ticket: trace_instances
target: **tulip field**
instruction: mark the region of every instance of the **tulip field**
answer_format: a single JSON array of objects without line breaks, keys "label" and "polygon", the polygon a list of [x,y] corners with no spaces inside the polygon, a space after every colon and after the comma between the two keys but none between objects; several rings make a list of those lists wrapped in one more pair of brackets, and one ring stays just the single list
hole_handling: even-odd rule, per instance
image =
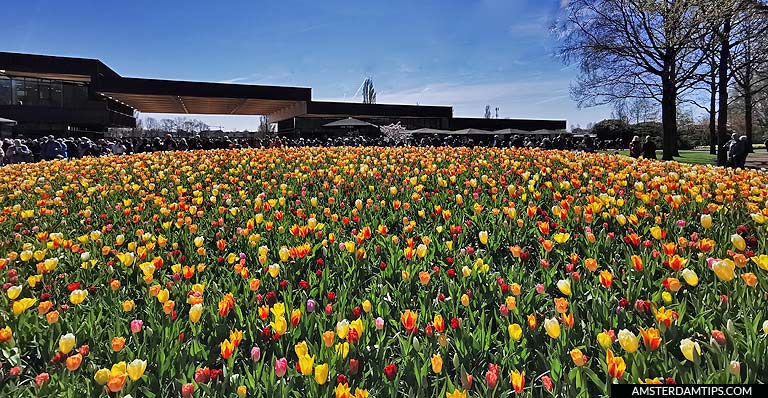
[{"label": "tulip field", "polygon": [[768,173],[634,159],[616,155],[522,149],[474,148],[286,148],[152,153],[0,167],[0,397],[434,397],[607,396],[615,383],[768,383]]}]

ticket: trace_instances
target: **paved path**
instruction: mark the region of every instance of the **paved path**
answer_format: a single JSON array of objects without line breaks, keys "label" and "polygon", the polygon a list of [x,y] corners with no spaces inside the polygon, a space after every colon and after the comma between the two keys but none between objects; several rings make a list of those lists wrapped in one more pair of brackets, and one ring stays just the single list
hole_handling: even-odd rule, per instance
[{"label": "paved path", "polygon": [[764,168],[768,168],[768,152],[763,148],[759,148],[761,149],[756,149],[754,153],[749,154],[746,161],[745,166],[749,168],[758,168],[756,169]]}]

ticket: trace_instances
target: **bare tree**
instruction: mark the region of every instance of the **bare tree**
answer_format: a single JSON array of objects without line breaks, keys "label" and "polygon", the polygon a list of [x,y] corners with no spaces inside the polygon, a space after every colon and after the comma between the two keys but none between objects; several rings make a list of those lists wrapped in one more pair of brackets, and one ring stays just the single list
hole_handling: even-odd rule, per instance
[{"label": "bare tree", "polygon": [[738,101],[743,108],[744,132],[747,137],[747,149],[752,152],[753,132],[753,116],[754,98],[768,88],[768,37],[768,8],[760,2],[749,2],[742,12],[746,16],[733,34],[735,43],[731,57],[731,68]]},{"label": "bare tree", "polygon": [[[730,95],[733,81],[737,79],[741,81],[740,85],[752,86],[752,73],[756,64],[757,53],[753,50],[757,40],[768,34],[768,25],[757,22],[765,17],[766,7],[763,1],[753,0],[709,0],[710,24],[715,34],[715,42],[718,52],[717,77],[718,106],[717,123],[718,165],[725,165],[727,157],[727,151],[724,146],[728,139]],[[749,99],[748,103],[750,107],[753,100]],[[752,95],[750,87],[750,93],[746,93],[748,97]]]},{"label": "bare tree", "polygon": [[368,104],[376,104],[376,91],[375,91],[372,79],[369,77],[364,81],[362,93],[363,99],[363,103]]},{"label": "bare tree", "polygon": [[567,4],[563,15],[556,26],[561,44],[560,53],[565,63],[578,62],[581,74],[572,89],[572,95],[581,107],[613,103],[629,98],[651,99],[661,103],[663,134],[663,159],[671,160],[676,153],[677,117],[676,113],[678,97],[691,88],[699,79],[697,72],[702,63],[700,44],[707,32],[705,28],[706,14],[701,0],[571,0]]},{"label": "bare tree", "polygon": [[264,135],[266,135],[270,133],[270,124],[268,118],[265,116],[261,116],[259,120],[258,133]]}]

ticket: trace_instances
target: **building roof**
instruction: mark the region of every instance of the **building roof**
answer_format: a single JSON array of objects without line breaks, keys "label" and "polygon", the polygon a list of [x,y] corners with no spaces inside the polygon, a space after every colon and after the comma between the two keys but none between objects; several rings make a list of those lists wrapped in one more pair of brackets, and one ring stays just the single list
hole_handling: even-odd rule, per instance
[{"label": "building roof", "polygon": [[263,115],[273,113],[300,102],[311,101],[311,88],[180,81],[123,77],[100,61],[94,59],[0,52],[0,70],[6,75],[87,82],[96,92],[124,103],[141,112],[148,113],[211,114],[250,115]]}]

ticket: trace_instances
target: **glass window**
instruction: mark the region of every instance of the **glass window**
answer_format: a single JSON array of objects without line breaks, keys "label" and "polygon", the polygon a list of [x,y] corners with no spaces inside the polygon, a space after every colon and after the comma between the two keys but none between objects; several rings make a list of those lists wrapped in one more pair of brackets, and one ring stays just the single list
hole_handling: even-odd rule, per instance
[{"label": "glass window", "polygon": [[75,108],[84,106],[88,98],[87,86],[77,84],[69,83],[65,83],[62,85],[63,93],[63,106],[69,108]]},{"label": "glass window", "polygon": [[40,103],[39,94],[38,79],[25,79],[25,96],[26,100],[24,101],[24,105],[39,105]]},{"label": "glass window", "polygon": [[49,80],[39,80],[38,89],[38,95],[39,105],[44,106],[50,106],[51,98],[51,86]]},{"label": "glass window", "polygon": [[62,107],[63,103],[63,99],[62,82],[58,81],[51,81],[51,99],[50,106],[57,107]]},{"label": "glass window", "polygon": [[0,105],[11,105],[13,102],[12,88],[12,84],[11,79],[0,75]]}]

